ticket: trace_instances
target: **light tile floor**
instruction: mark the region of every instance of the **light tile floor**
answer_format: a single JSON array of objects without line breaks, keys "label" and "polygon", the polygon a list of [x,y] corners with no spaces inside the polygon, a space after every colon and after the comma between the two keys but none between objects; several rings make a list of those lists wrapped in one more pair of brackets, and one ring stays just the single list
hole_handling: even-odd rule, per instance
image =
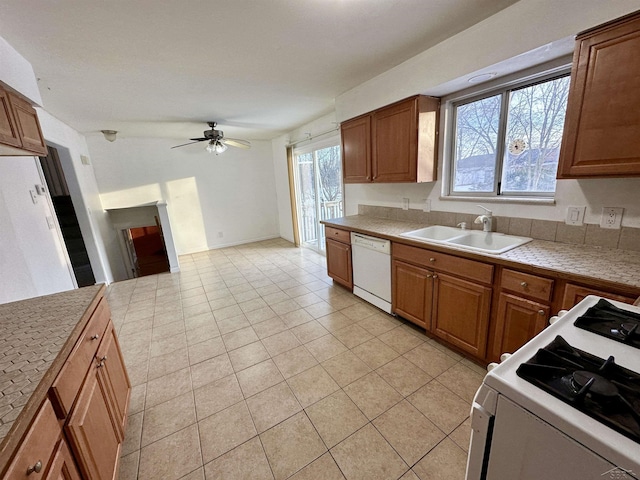
[{"label": "light tile floor", "polygon": [[181,273],[144,277],[111,285],[107,293],[132,385],[128,428],[122,450],[120,479],[296,479],[463,479],[470,432],[469,421],[470,403],[485,370],[423,335],[418,329],[365,303],[341,287],[334,286],[327,275],[325,258],[312,251],[295,248],[288,242],[278,239],[180,257]]}]

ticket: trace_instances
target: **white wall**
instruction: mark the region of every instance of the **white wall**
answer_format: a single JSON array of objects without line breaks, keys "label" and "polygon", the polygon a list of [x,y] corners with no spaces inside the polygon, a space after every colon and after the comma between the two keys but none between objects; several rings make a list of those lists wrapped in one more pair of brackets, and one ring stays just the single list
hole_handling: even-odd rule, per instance
[{"label": "white wall", "polygon": [[120,138],[111,144],[100,135],[87,137],[94,165],[102,203],[105,209],[129,207],[157,201],[166,201],[171,222],[171,226],[178,254],[184,254],[271,238],[278,237],[278,212],[271,142],[254,141],[250,150],[231,148],[219,156],[206,153],[203,143],[175,149],[169,148],[181,142],[175,139],[149,138]]},{"label": "white wall", "polygon": [[35,157],[0,157],[0,303],[8,302],[73,289],[74,285],[65,250],[56,230],[48,228],[47,217],[56,217],[45,196],[37,196],[37,204],[33,203],[28,190],[35,190],[35,184],[42,184]]},{"label": "white wall", "polygon": [[[618,0],[614,2],[599,0],[522,0],[495,15],[336,98],[336,116],[340,122],[400,99],[419,93],[441,92],[440,86],[461,77],[571,36],[580,31],[638,9],[638,0]],[[623,225],[640,227],[639,179],[594,179],[590,180],[563,180],[558,183],[555,206],[500,204],[490,204],[496,215],[557,220],[563,219],[568,205],[587,205],[585,222],[598,224],[602,206],[625,207]],[[432,200],[432,210],[477,212],[476,201],[468,202],[441,200],[441,181],[427,184],[346,185],[346,214],[356,214],[358,203],[400,207],[403,197],[409,197],[413,208],[420,208],[425,197]],[[439,159],[439,178],[442,178],[442,158]]]}]

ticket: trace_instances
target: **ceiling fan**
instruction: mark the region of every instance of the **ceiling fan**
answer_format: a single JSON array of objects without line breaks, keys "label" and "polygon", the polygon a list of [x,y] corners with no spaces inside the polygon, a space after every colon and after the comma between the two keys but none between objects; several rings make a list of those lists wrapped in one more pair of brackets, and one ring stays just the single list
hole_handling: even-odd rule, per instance
[{"label": "ceiling fan", "polygon": [[239,139],[225,138],[223,132],[215,129],[217,122],[207,122],[211,129],[203,132],[203,138],[191,138],[192,141],[187,143],[175,146],[170,148],[176,148],[204,141],[209,141],[206,149],[208,152],[217,154],[222,153],[227,150],[228,146],[244,149],[248,149],[252,147],[249,141]]}]

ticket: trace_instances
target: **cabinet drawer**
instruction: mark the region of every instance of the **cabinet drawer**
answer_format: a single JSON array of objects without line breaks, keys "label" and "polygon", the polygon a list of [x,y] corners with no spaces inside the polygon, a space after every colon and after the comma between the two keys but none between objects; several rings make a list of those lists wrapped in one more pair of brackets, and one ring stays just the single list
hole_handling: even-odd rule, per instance
[{"label": "cabinet drawer", "polygon": [[325,226],[325,230],[326,238],[335,240],[346,244],[350,244],[350,231],[342,230],[331,227]]},{"label": "cabinet drawer", "polygon": [[402,260],[437,271],[450,273],[464,278],[470,280],[474,280],[482,283],[491,284],[492,282],[494,266],[483,263],[429,250],[396,243],[392,243],[392,250],[393,257]]},{"label": "cabinet drawer", "polygon": [[588,287],[581,286],[573,284],[568,284],[566,285],[561,308],[564,309],[569,309],[589,295],[595,295],[625,303],[633,304],[635,299],[631,297],[626,296],[603,291]]},{"label": "cabinet drawer", "polygon": [[22,443],[4,478],[8,480],[27,479],[31,480],[44,478],[45,473],[52,457],[58,440],[61,434],[62,429],[49,399],[45,399]]},{"label": "cabinet drawer", "polygon": [[528,274],[507,269],[503,269],[501,283],[502,288],[518,293],[522,295],[545,301],[550,301],[551,299],[554,281],[549,279]]},{"label": "cabinet drawer", "polygon": [[104,298],[99,304],[81,335],[63,368],[51,387],[51,397],[53,405],[60,419],[68,416],[91,363],[95,356],[99,345],[110,319],[110,310]]}]

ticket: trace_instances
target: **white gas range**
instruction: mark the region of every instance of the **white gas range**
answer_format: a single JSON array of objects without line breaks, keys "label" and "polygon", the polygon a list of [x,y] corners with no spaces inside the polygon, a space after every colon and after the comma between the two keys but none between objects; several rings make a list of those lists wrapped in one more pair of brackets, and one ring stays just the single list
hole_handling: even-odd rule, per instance
[{"label": "white gas range", "polygon": [[[588,296],[557,321],[487,374],[475,397],[472,409],[472,432],[466,480],[536,480],[635,479],[640,477],[640,336],[633,326],[634,319],[621,330],[635,338],[632,342],[623,343],[575,326],[574,322],[589,310],[589,318],[596,310],[600,297]],[[609,300],[613,306],[638,316],[636,323],[640,323],[640,308]],[[618,336],[622,335],[618,327],[604,326]],[[542,383],[534,384],[531,375],[543,378]],[[608,360],[612,355],[615,359],[615,366]],[[598,361],[605,365],[596,367]],[[569,393],[563,397],[565,388]]]}]

